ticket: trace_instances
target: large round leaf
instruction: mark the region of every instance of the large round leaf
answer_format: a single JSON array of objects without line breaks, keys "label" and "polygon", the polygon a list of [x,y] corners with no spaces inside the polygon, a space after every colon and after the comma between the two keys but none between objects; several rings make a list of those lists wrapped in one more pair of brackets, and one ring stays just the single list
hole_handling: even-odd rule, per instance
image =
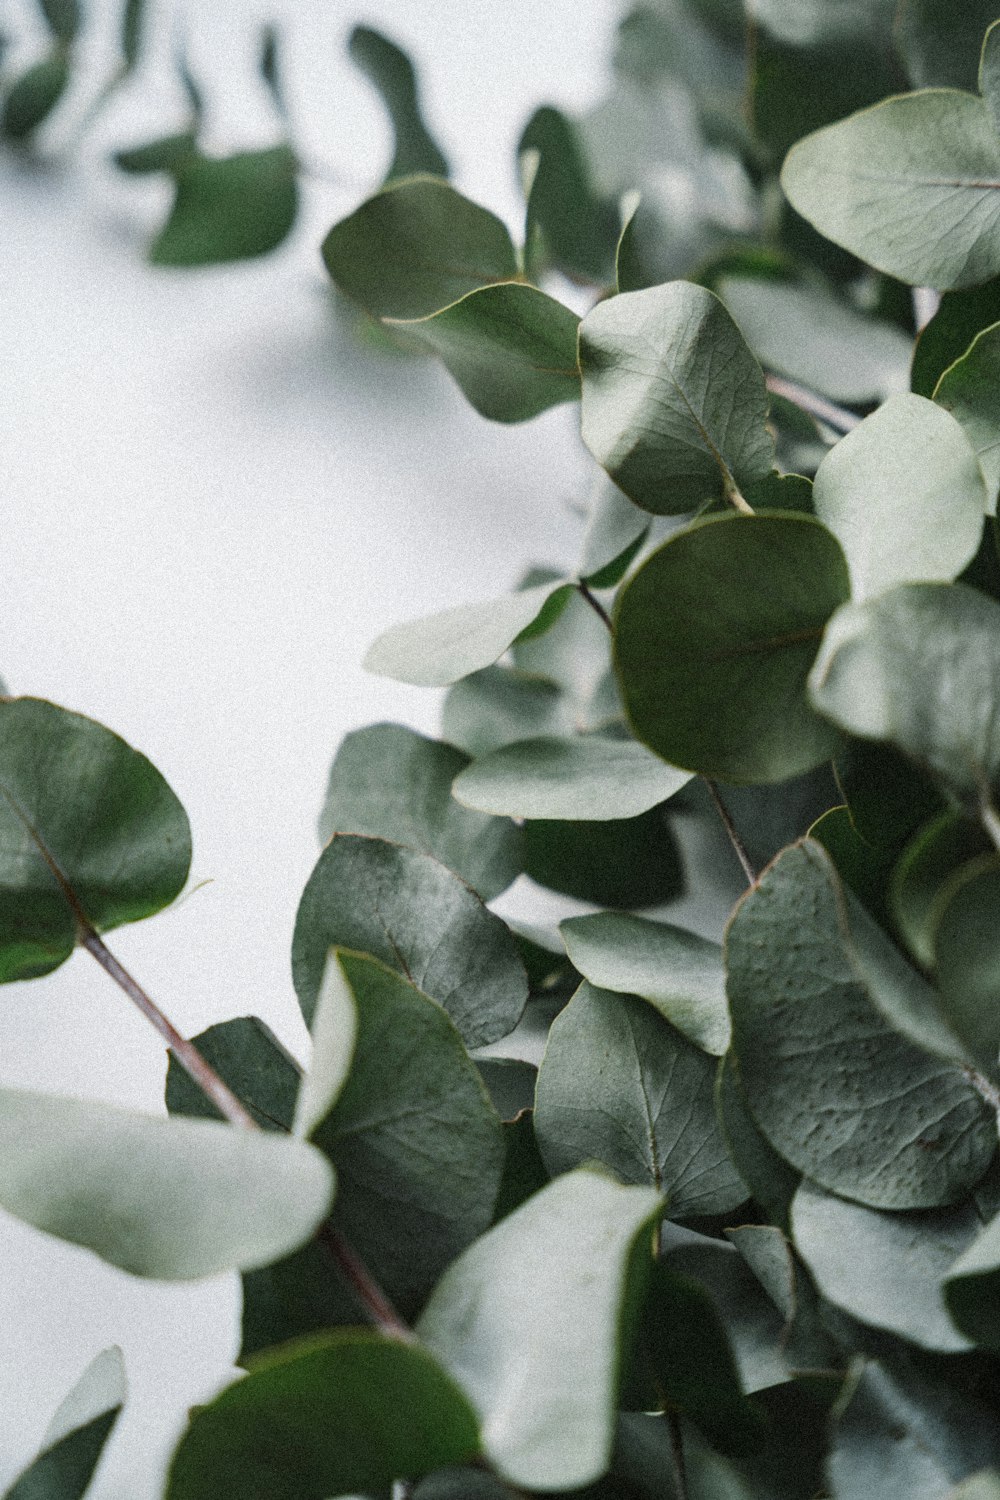
[{"label": "large round leaf", "polygon": [[624,702],[636,736],[674,765],[738,783],[779,781],[810,769],[834,754],[840,739],[808,704],[804,686],[828,618],[849,595],[847,568],[838,544],[823,526],[806,516],[767,513],[754,516],[720,515],[696,522],[661,545],[621,593],[615,621],[615,665]]},{"label": "large round leaf", "polygon": [[154,914],[175,899],[187,877],[191,854],[189,822],[177,798],[149,761],[101,724],[44,701],[26,698],[0,701],[0,981],[29,978],[53,970],[72,953],[80,914],[95,928],[104,930]]}]

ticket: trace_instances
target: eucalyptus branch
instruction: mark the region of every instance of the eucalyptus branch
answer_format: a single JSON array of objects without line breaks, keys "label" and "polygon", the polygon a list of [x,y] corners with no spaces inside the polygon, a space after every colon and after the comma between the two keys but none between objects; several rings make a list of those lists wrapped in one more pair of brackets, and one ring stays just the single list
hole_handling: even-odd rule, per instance
[{"label": "eucalyptus branch", "polygon": [[602,621],[610,634],[614,635],[614,627],[610,616],[603,606],[593,593],[584,580],[580,579],[576,582],[577,590]]},{"label": "eucalyptus branch", "polygon": [[702,777],[714,805],[751,888],[758,884],[758,878],[745,847],[734,824],[728,809],[722,799],[716,783],[706,775]]},{"label": "eucalyptus branch", "polygon": [[854,413],[827,400],[795,382],[769,373],[766,377],[766,387],[774,394],[782,397],[834,429],[846,434],[858,426],[862,419]]},{"label": "eucalyptus branch", "polygon": [[970,1065],[964,1065],[963,1072],[970,1083],[983,1100],[1000,1115],[1000,1091],[981,1073]]}]

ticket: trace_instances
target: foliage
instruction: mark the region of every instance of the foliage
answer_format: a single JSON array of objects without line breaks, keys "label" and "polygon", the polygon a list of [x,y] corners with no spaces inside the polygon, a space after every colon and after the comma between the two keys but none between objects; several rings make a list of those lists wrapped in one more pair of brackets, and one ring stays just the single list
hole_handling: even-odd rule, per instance
[{"label": "foliage", "polygon": [[[383,1498],[395,1482],[416,1500],[573,1492],[600,1500],[947,1499],[1000,1495],[1000,1007],[1000,576],[995,509],[1000,478],[1000,28],[991,5],[854,0],[650,0],[623,17],[610,96],[581,120],[542,106],[520,138],[524,240],[446,181],[447,160],[422,123],[413,66],[387,38],[359,28],[350,53],[386,99],[396,138],[386,182],[327,234],[321,253],[335,286],[406,351],[439,357],[483,417],[509,423],[579,399],[582,439],[602,472],[580,557],[492,599],[384,630],[368,655],[371,671],[448,691],[440,743],[390,723],[357,730],[337,752],[319,824],[324,846],[298,906],[291,967],[314,1050],[304,1076],[259,1020],[235,1017],[186,1042],[108,950],[102,934],[164,908],[184,885],[191,848],[184,810],[151,764],[102,725],[34,698],[0,698],[0,980],[30,980],[84,947],[147,1013],[171,1048],[166,1121],[51,1096],[0,1090],[0,1205],[36,1228],[83,1245],[132,1274],[166,1279],[238,1269],[244,1293],[241,1379],[192,1414],[166,1479],[166,1500]],[[167,173],[177,193],[150,258],[185,266],[266,253],[291,230],[301,169],[292,140],[218,160],[200,152],[200,94],[185,65],[189,129],[118,153],[123,171]],[[59,1500],[81,1497],[124,1399],[116,1355],[101,1355],[9,1496]],[[79,46],[80,10],[48,0],[49,50],[6,83],[1,129],[23,151],[61,100]],[[588,904],[552,934],[517,932],[488,906],[522,874]],[[663,920],[682,888],[734,907],[723,934]],[[141,57],[142,6],[125,7],[117,84]],[[267,30],[260,67],[288,136],[276,33]],[[532,1031],[547,1041],[529,1064],[519,1050]]]}]

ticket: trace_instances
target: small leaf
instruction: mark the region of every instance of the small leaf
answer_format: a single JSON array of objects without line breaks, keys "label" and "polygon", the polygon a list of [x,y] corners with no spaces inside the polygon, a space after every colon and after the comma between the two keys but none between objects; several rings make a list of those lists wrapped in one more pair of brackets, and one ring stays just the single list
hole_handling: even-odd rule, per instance
[{"label": "small leaf", "polygon": [[437,178],[420,176],[393,182],[332,228],[321,248],[326,267],[340,290],[378,317],[413,319],[425,317],[451,304],[477,288],[518,276],[517,259],[510,236],[502,221]]},{"label": "small leaf", "polygon": [[6,93],[0,118],[0,134],[10,142],[25,143],[45,120],[58,103],[69,82],[69,59],[60,49],[28,69],[15,80]]},{"label": "small leaf", "polygon": [[827,237],[881,271],[909,283],[947,289],[984,281],[1000,272],[1000,234],[996,226],[996,196],[1000,179],[1000,139],[986,103],[972,95],[941,89],[895,97],[812,134],[793,147],[782,168],[781,183],[793,207]]},{"label": "small leaf", "polygon": [[266,254],[282,243],[292,229],[298,209],[297,160],[287,144],[262,150],[242,153],[223,158],[192,156],[174,165],[177,194],[169,218],[150,249],[151,263],[166,266],[192,266],[227,262]]},{"label": "small leaf", "polygon": [[658,1194],[647,1188],[623,1187],[586,1168],[567,1175],[543,1189],[481,1238],[444,1274],[418,1324],[417,1334],[452,1374],[481,1416],[484,1452],[502,1477],[530,1489],[574,1488],[591,1482],[606,1472],[611,1456],[619,1363],[633,1290],[630,1273],[648,1251],[652,1222],[663,1210]]},{"label": "small leaf", "polygon": [[0,700],[0,981],[30,978],[56,968],[73,952],[79,912],[101,932],[154,914],[176,898],[187,878],[191,854],[189,824],[179,801],[149,761],[102,725],[39,699]]},{"label": "small leaf", "polygon": [[120,1350],[113,1346],[96,1356],[59,1407],[45,1433],[39,1454],[4,1494],[4,1500],[81,1500],[88,1488],[104,1447],[114,1428],[126,1397],[125,1373]]},{"label": "small leaf", "polygon": [[488,419],[508,423],[525,421],[556,404],[580,398],[580,384],[576,345],[579,317],[567,307],[532,286],[512,281],[474,289],[452,304],[418,320],[395,323],[409,339],[439,356],[475,410]]},{"label": "small leaf", "polygon": [[968,1246],[980,1225],[977,1215],[969,1205],[933,1213],[904,1215],[879,1212],[826,1194],[806,1182],[798,1190],[791,1209],[795,1245],[825,1297],[861,1322],[892,1332],[923,1348],[951,1354],[969,1349],[969,1342],[953,1325],[943,1299],[943,1281],[952,1265]]},{"label": "small leaf", "polygon": [[722,303],[709,291],[682,281],[639,292],[620,294],[596,306],[581,323],[579,356],[582,375],[582,437],[593,455],[630,499],[655,514],[680,514],[764,476],[773,468],[773,444],[766,431],[767,397],[762,373]]},{"label": "small leaf", "polygon": [[1000,677],[1000,606],[979,592],[961,585],[907,584],[876,599],[841,609],[831,622],[809,680],[810,698],[818,710],[849,733],[891,744],[931,774],[953,801],[975,816],[1000,776],[1000,715],[996,709]]},{"label": "small leaf", "polygon": [[329,1496],[381,1491],[401,1476],[413,1479],[447,1464],[469,1461],[479,1453],[478,1423],[470,1405],[430,1353],[416,1345],[387,1340],[362,1330],[335,1330],[271,1351],[253,1361],[250,1372],[207,1405],[197,1408],[171,1462],[165,1500],[325,1500]]},{"label": "small leaf", "polygon": [[527,999],[526,976],[510,931],[461,880],[432,858],[386,841],[350,835],[336,835],[325,848],[304,890],[297,915],[292,948],[293,980],[306,1021],[311,1019],[330,947],[341,947],[373,956],[396,970],[445,1007],[468,1046],[481,1046],[506,1036],[518,1022]]},{"label": "small leaf", "polygon": [[769,1141],[787,1161],[827,1189],[879,1209],[933,1208],[959,1200],[983,1175],[995,1150],[995,1124],[959,1067],[940,1062],[907,1038],[917,1036],[943,1050],[955,1046],[928,990],[838,882],[827,855],[816,843],[807,840],[785,851],[738,906],[727,932],[727,980],[735,1050],[749,1109]]},{"label": "small leaf", "polygon": [[836,540],[814,519],[791,514],[717,515],[692,524],[669,539],[643,565],[620,593],[615,620],[615,665],[623,699],[635,736],[672,764],[737,783],[779,781],[812,768],[835,753],[838,738],[809,705],[804,686],[828,618],[850,594],[846,565]]},{"label": "small leaf", "polygon": [[523,867],[522,836],[510,821],[467,810],[452,795],[452,782],[469,764],[469,758],[450,745],[428,739],[401,725],[377,724],[345,736],[332,766],[319,830],[324,843],[337,831],[390,839],[432,856],[460,876],[487,902],[499,895],[517,878]]},{"label": "small leaf", "polygon": [[973,91],[976,87],[984,33],[996,17],[996,0],[964,0],[960,6],[942,8],[936,0],[901,0],[895,27],[898,46],[914,89],[944,87]]},{"label": "small leaf", "polygon": [[913,351],[911,371],[911,386],[915,393],[931,398],[941,377],[948,368],[964,354],[978,333],[1000,320],[1000,279],[994,279],[981,285],[944,293],[935,314],[920,333]]},{"label": "small leaf", "polygon": [[547,1170],[554,1175],[596,1159],[623,1181],[652,1186],[665,1195],[672,1220],[729,1213],[747,1197],[718,1128],[714,1104],[715,1062],[689,1043],[648,1005],[635,998],[598,990],[585,983],[552,1024],[536,1087],[535,1131]]},{"label": "small leaf", "polygon": [[958,422],[921,396],[905,395],[893,397],[832,448],[817,470],[813,493],[816,515],[840,541],[850,569],[853,599],[859,600],[882,593],[900,583],[951,580],[961,572],[978,550],[987,495],[974,449]]},{"label": "small leaf", "polygon": [[976,452],[986,481],[989,511],[995,511],[1000,481],[1000,419],[997,415],[997,405],[1000,394],[1000,322],[978,333],[966,353],[944,372],[934,392],[934,401],[956,418]]},{"label": "small leaf", "polygon": [[261,1132],[249,1132],[205,1120],[149,1118],[100,1104],[5,1089],[0,1095],[0,1206],[28,1224],[88,1249],[134,1275],[166,1280],[183,1280],[262,1265],[296,1248],[311,1236],[329,1209],[334,1180],[327,1164],[313,1146]]},{"label": "small leaf", "polygon": [[666,801],[690,780],[690,774],[670,767],[635,742],[594,735],[560,738],[550,737],[525,740],[503,748],[471,763],[456,779],[453,788],[455,798],[467,807],[517,818],[584,821],[633,818]]},{"label": "small leaf", "polygon": [[397,625],[382,633],[370,648],[363,663],[368,671],[420,686],[445,686],[497,662],[520,634],[535,623],[548,605],[566,601],[572,590],[569,584],[558,580],[478,604],[462,605],[417,621]]},{"label": "small leaf", "polygon": [[643,998],[696,1046],[714,1055],[724,1054],[729,1044],[729,1020],[726,1002],[722,947],[682,928],[621,912],[601,912],[565,920],[559,925],[569,956],[577,970],[595,987]]},{"label": "small leaf", "polygon": [[351,33],[348,44],[349,55],[377,89],[390,116],[395,139],[394,154],[387,176],[387,182],[419,172],[448,177],[448,162],[428,131],[421,114],[418,89],[414,68],[406,53],[388,38],[372,28],[357,25]]}]

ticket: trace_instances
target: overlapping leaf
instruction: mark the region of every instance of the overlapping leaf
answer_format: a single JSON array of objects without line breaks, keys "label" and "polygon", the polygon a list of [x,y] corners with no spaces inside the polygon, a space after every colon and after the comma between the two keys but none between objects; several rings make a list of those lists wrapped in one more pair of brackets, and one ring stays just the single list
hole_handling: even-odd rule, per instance
[{"label": "overlapping leaf", "polygon": [[467,807],[517,818],[598,821],[635,817],[671,798],[690,778],[690,773],[674,769],[633,741],[592,734],[588,736],[532,738],[502,748],[473,762],[459,774],[454,784],[454,798]]},{"label": "overlapping leaf", "polygon": [[126,1398],[125,1373],[120,1350],[113,1346],[97,1355],[61,1404],[45,1432],[38,1455],[4,1493],[4,1500],[81,1500],[87,1490],[106,1443],[114,1430]]}]

